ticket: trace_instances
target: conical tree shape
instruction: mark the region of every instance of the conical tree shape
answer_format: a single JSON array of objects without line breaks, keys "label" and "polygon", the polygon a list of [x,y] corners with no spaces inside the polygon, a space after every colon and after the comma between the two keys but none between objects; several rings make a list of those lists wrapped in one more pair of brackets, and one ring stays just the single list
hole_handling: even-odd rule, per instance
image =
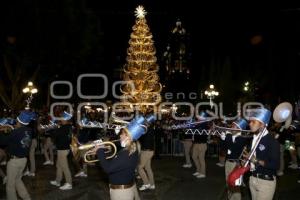
[{"label": "conical tree shape", "polygon": [[158,74],[159,66],[157,65],[156,50],[152,39],[152,35],[146,21],[145,16],[146,12],[142,6],[138,6],[135,12],[136,14],[136,19],[135,24],[132,29],[134,29],[130,36],[129,44],[129,48],[127,50],[127,62],[124,67],[124,72],[123,79],[129,83],[124,85],[121,89],[123,96],[122,101],[133,104],[135,106],[137,106],[140,111],[144,113],[153,108],[153,106],[148,105],[155,105],[161,102],[161,98],[160,93],[162,88],[159,82],[159,78]]}]

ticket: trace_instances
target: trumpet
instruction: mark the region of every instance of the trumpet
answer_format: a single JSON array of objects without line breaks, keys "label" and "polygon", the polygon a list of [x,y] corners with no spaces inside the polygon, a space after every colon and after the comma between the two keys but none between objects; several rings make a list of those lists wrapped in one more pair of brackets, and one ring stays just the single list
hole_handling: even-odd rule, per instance
[{"label": "trumpet", "polygon": [[105,146],[102,148],[107,149],[105,152],[105,153],[110,154],[112,155],[107,156],[106,159],[110,159],[114,157],[117,152],[117,148],[115,144],[114,143],[121,140],[103,141],[100,139],[101,140],[96,140],[88,144],[83,144],[83,145],[78,142],[77,138],[73,136],[72,138],[72,142],[70,146],[71,148],[71,150],[76,160],[77,160],[81,157],[83,157],[85,163],[93,163],[99,161],[98,159],[90,159],[91,157],[95,157],[96,155],[96,150],[97,146]]},{"label": "trumpet", "polygon": [[5,132],[9,131],[9,129],[13,130],[14,128],[14,126],[13,126],[16,122],[16,120],[9,118],[1,118],[0,121],[0,130]]},{"label": "trumpet", "polygon": [[15,128],[11,125],[0,125],[0,131],[8,132],[9,131],[14,129]]}]

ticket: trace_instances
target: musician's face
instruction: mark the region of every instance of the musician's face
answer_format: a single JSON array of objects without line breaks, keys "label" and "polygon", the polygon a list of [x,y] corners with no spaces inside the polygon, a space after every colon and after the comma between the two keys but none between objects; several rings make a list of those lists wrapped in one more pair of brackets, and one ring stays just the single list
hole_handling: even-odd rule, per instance
[{"label": "musician's face", "polygon": [[123,147],[127,146],[127,145],[129,142],[129,136],[125,133],[127,132],[122,131],[120,135],[120,140],[122,148]]},{"label": "musician's face", "polygon": [[233,122],[232,127],[234,129],[239,129],[239,127],[235,124]]},{"label": "musician's face", "polygon": [[[233,129],[240,129],[237,125],[233,123],[232,126]],[[235,130],[231,132],[234,134],[239,133],[241,131],[237,131]]]},{"label": "musician's face", "polygon": [[120,140],[123,141],[127,140],[129,138],[127,134],[125,133],[127,132],[122,131],[120,135]]},{"label": "musician's face", "polygon": [[260,122],[256,120],[251,120],[249,124],[251,132],[256,132],[261,128],[263,127],[263,124]]},{"label": "musician's face", "polygon": [[121,131],[120,134],[120,139],[121,141],[124,140],[125,136],[126,136],[124,131]]}]

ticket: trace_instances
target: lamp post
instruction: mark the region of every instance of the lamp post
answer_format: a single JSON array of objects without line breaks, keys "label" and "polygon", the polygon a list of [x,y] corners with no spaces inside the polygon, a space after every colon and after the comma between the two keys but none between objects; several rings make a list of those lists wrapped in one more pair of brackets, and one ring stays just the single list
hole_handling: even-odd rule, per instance
[{"label": "lamp post", "polygon": [[248,81],[244,83],[243,90],[245,92],[249,92],[250,88],[250,83]]},{"label": "lamp post", "polygon": [[215,90],[214,85],[212,84],[210,85],[208,90],[205,90],[205,95],[206,95],[209,100],[210,98],[210,105],[212,109],[213,105],[212,99],[214,99],[214,97],[219,95],[219,92]]},{"label": "lamp post", "polygon": [[249,101],[254,100],[255,96],[255,91],[256,93],[257,88],[255,84],[255,82],[246,81],[242,86],[242,91],[244,95],[245,100]]},{"label": "lamp post", "polygon": [[25,94],[29,93],[30,95],[27,99],[27,101],[26,99],[27,104],[25,108],[27,110],[31,109],[30,108],[30,104],[33,98],[33,94],[36,94],[38,92],[37,88],[34,87],[33,82],[28,82],[27,86],[22,90],[24,94]]}]

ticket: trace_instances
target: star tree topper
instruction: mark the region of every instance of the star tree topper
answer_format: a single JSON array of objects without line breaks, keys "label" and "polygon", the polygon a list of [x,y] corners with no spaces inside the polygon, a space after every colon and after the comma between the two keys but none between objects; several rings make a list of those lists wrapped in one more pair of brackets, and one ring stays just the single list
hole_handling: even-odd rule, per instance
[{"label": "star tree topper", "polygon": [[135,16],[140,19],[144,18],[147,13],[144,8],[144,7],[140,5],[136,8],[135,12]]}]

